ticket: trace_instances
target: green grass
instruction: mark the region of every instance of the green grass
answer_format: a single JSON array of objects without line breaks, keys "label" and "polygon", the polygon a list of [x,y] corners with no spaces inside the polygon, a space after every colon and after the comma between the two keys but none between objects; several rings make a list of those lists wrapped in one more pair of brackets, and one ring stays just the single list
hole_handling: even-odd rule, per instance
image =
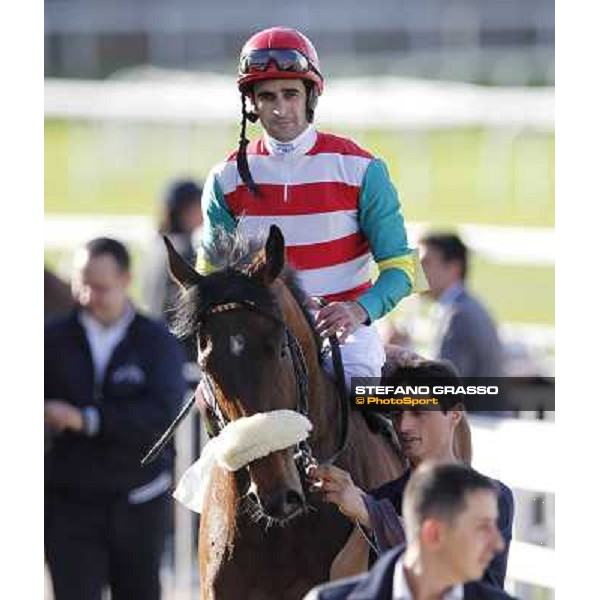
[{"label": "green grass", "polygon": [[[530,131],[518,133],[509,130],[459,129],[443,131],[342,131],[386,160],[392,178],[400,191],[405,218],[410,221],[427,221],[438,227],[450,227],[465,223],[552,227],[554,223],[554,135]],[[111,123],[49,121],[45,122],[45,209],[47,213],[66,214],[114,213],[156,216],[165,183],[184,174],[202,179],[213,164],[223,159],[236,144],[238,127]],[[500,321],[554,323],[554,269],[550,267],[500,265],[477,259],[473,264],[471,286],[483,299]],[[64,267],[65,257],[55,252],[44,255],[48,264]],[[140,264],[144,257],[136,250],[134,260]],[[136,282],[135,295],[139,296],[139,286]]]},{"label": "green grass", "polygon": [[[386,160],[391,176],[401,193],[404,214],[408,220],[429,221],[443,226],[467,222],[498,224],[552,226],[554,222],[554,135],[531,132],[516,135],[512,132],[475,129],[460,129],[447,131],[413,132],[371,130],[345,132]],[[175,176],[187,174],[203,178],[213,164],[223,159],[236,144],[238,126],[224,127],[46,121],[45,128],[45,208],[48,213],[84,213],[155,214],[159,197],[165,183]]]},{"label": "green grass", "polygon": [[479,129],[461,129],[444,131],[390,133],[381,131],[371,131],[355,136],[387,161],[392,178],[401,191],[404,211],[408,219],[426,221],[445,226],[464,222],[537,226],[553,226],[554,219],[554,136],[529,133],[518,136],[502,131],[487,131]]},{"label": "green grass", "polygon": [[554,324],[555,300],[555,290],[554,267],[500,265],[477,259],[473,261],[470,287],[484,302],[494,316],[501,322],[512,322],[546,324]]},{"label": "green grass", "polygon": [[45,126],[45,212],[50,213],[75,214],[105,213],[154,215],[157,211],[161,194],[166,183],[174,177],[186,175],[202,178],[212,163],[226,154],[230,146],[229,137],[219,129],[199,129],[191,127],[143,126],[128,124],[113,124],[46,121]]}]

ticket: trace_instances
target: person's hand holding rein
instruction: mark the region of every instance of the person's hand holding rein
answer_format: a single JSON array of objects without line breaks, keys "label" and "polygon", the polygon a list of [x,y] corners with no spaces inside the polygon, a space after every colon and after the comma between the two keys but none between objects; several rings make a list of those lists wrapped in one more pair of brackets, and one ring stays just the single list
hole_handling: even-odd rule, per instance
[{"label": "person's hand holding rein", "polygon": [[325,306],[318,311],[316,315],[316,328],[318,333],[325,338],[337,334],[341,344],[363,324],[367,322],[368,318],[368,314],[365,310],[359,303],[351,301],[347,302],[333,302]]},{"label": "person's hand holding rein", "polygon": [[322,499],[326,502],[337,505],[340,511],[350,519],[370,528],[370,518],[364,500],[365,492],[355,485],[349,473],[342,469],[332,465],[310,466],[306,473],[312,482],[311,490],[322,494]]}]

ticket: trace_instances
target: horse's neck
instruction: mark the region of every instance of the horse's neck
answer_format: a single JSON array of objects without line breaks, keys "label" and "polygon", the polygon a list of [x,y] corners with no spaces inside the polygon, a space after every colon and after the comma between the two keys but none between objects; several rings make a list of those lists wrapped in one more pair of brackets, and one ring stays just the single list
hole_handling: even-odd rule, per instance
[{"label": "horse's neck", "polygon": [[[314,428],[310,439],[316,458],[320,460],[327,459],[334,455],[341,440],[341,426],[340,401],[335,384],[319,365],[319,350],[310,325],[297,303],[292,298],[292,302],[288,302],[284,311],[286,322],[300,343],[307,363],[309,382],[309,416]],[[358,412],[350,411],[348,437],[348,445],[336,464],[349,471],[356,483],[364,489],[371,489],[402,474],[403,466],[399,455],[381,435],[372,433],[362,416]],[[346,397],[341,401],[349,401]]]},{"label": "horse's neck", "polygon": [[318,359],[314,371],[309,374],[309,408],[311,420],[315,429],[312,438],[316,454],[321,458],[333,455],[340,438],[341,432],[339,399],[337,390],[334,384],[319,364]]},{"label": "horse's neck", "polygon": [[319,350],[312,329],[300,307],[295,300],[292,298],[284,304],[284,317],[288,326],[297,339],[302,349],[307,366],[308,374],[308,398],[309,416],[314,428],[311,438],[313,447],[318,456],[332,455],[339,436],[339,400],[335,386],[329,377],[321,367],[319,359]]}]

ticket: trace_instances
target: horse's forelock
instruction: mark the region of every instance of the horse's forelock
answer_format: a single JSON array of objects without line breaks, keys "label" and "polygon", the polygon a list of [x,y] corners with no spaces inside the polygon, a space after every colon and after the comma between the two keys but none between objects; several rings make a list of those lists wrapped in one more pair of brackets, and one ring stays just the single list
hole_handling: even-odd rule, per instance
[{"label": "horse's forelock", "polygon": [[[250,274],[255,267],[265,246],[266,233],[253,238],[246,236],[242,230],[239,226],[232,233],[221,226],[216,228],[210,246],[202,248],[206,261],[214,267],[215,272],[205,277],[202,286],[196,285],[182,292],[174,309],[173,333],[181,338],[195,337],[199,331],[201,316],[207,305],[217,304],[222,300],[231,301],[227,293],[221,294],[219,288],[224,285],[235,285],[236,289],[229,289],[238,300],[242,298],[255,303],[265,310],[271,311],[276,310],[274,295],[263,287],[265,293],[260,292],[261,286],[257,287]],[[322,347],[322,339],[316,332],[313,316],[308,308],[308,297],[303,289],[293,268],[286,266],[280,277],[299,306],[311,330],[318,349]],[[239,275],[247,276],[246,280]]]},{"label": "horse's forelock", "polygon": [[227,268],[223,271],[209,274],[199,283],[181,292],[174,310],[174,317],[171,331],[178,337],[185,338],[199,334],[202,318],[209,308],[231,302],[249,303],[255,306],[267,314],[278,315],[278,309],[274,294],[265,286],[255,279],[239,270]]},{"label": "horse's forelock", "polygon": [[245,272],[252,266],[255,260],[265,246],[266,235],[259,235],[255,237],[248,237],[239,226],[232,232],[228,231],[224,228],[220,226],[215,229],[210,245],[202,247],[205,259],[216,271],[222,271],[229,268]]}]

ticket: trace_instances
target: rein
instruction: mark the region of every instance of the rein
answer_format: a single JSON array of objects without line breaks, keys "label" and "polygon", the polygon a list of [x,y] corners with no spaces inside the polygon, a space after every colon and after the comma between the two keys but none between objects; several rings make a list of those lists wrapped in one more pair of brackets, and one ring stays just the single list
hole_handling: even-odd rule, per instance
[{"label": "rein", "polygon": [[[308,370],[303,351],[297,338],[282,320],[258,308],[256,304],[250,301],[237,301],[235,302],[225,302],[208,307],[202,317],[206,318],[212,314],[247,308],[274,320],[283,325],[286,336],[286,347],[290,353],[296,381],[298,398],[296,411],[308,418]],[[329,338],[331,347],[340,404],[341,428],[340,441],[337,449],[332,456],[321,464],[333,464],[347,447],[349,423],[349,409],[339,343],[336,335]],[[228,423],[219,406],[212,378],[205,370],[201,368],[201,383],[209,398],[210,405],[201,397],[198,403],[210,437],[216,437]],[[174,434],[178,426],[194,406],[196,399],[195,391],[184,405],[172,423],[148,453],[142,460],[142,466],[150,463],[157,457]],[[297,444],[294,460],[300,474],[303,486],[307,486],[306,471],[309,466],[316,464],[310,445],[305,439]]]}]

